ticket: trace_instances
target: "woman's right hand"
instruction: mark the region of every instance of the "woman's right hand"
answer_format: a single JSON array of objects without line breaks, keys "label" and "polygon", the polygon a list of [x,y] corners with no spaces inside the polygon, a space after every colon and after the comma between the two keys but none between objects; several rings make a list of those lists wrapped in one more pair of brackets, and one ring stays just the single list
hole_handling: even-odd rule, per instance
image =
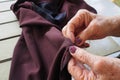
[{"label": "woman's right hand", "polygon": [[79,46],[85,43],[86,40],[90,40],[99,39],[103,38],[107,36],[112,36],[114,29],[115,23],[112,17],[107,17],[95,14],[90,12],[86,10],[79,10],[76,14],[67,24],[62,30],[63,35],[67,38],[71,39],[71,41]]},{"label": "woman's right hand", "polygon": [[[69,50],[72,56],[71,60],[68,63],[68,71],[72,76],[75,80],[120,80],[120,59],[115,58],[105,57],[94,55],[76,46],[70,46]],[[89,66],[89,68],[84,65],[85,64]]]}]

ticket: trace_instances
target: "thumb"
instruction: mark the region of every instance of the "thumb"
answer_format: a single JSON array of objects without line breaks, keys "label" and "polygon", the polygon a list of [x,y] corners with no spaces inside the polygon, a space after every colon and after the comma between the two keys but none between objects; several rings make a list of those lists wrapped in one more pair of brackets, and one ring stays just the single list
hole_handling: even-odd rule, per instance
[{"label": "thumb", "polygon": [[77,39],[78,38],[82,40],[80,44],[82,44],[87,40],[91,40],[93,36],[95,31],[94,26],[94,21],[93,21],[86,27],[88,28],[86,28],[81,32],[77,35]]},{"label": "thumb", "polygon": [[70,52],[73,57],[79,61],[90,66],[92,69],[94,66],[95,62],[98,58],[98,57],[89,53],[82,49],[77,47],[78,46],[70,46],[69,49]]}]

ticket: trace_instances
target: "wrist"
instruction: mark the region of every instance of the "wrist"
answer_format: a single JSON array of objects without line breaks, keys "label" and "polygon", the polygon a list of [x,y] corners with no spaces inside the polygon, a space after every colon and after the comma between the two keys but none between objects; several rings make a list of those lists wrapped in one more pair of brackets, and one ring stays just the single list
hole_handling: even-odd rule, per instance
[{"label": "wrist", "polygon": [[114,17],[110,17],[110,25],[111,23],[110,27],[111,25],[111,30],[109,36],[113,36],[120,37],[120,16],[112,16]]}]

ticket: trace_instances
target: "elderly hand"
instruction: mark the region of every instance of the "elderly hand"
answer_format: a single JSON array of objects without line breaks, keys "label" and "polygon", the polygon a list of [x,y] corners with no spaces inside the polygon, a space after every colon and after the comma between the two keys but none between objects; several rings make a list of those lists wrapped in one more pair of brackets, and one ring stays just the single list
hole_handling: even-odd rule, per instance
[{"label": "elderly hand", "polygon": [[[95,14],[90,12],[86,10],[79,10],[76,14],[67,24],[62,30],[63,35],[67,38],[71,39],[72,42],[77,44],[79,46],[81,45],[87,40],[99,39],[103,38],[107,36],[111,36],[115,34],[118,34],[120,36],[120,26],[118,26],[116,25],[120,24],[120,16],[118,17],[107,17]],[[119,28],[116,28],[116,26],[119,27]]]},{"label": "elderly hand", "polygon": [[[71,46],[69,49],[70,52],[73,57],[69,62],[68,65],[68,69],[69,73],[73,76],[75,80],[120,80],[120,59],[107,57],[104,57],[93,55],[87,52],[86,51],[75,46]],[[83,64],[87,64],[90,68],[91,69],[86,68]]]}]

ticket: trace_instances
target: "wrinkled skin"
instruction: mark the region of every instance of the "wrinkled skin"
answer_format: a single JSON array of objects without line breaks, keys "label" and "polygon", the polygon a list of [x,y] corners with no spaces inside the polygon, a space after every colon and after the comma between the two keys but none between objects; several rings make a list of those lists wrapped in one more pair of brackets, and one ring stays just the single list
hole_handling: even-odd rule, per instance
[{"label": "wrinkled skin", "polygon": [[[108,36],[113,36],[120,37],[120,16],[116,16],[108,17],[95,14],[90,12],[86,10],[79,10],[76,14],[67,24],[62,30],[63,36],[70,39],[70,40],[78,46],[80,46],[84,45],[86,40],[91,40],[100,39],[104,38]],[[75,80],[120,80],[120,59],[114,58],[105,57],[93,55],[91,53],[87,52],[84,50],[75,46],[71,46],[73,47],[72,52],[70,48],[70,52],[73,57],[69,62],[68,65],[68,69],[69,73],[73,76]],[[90,69],[86,68],[84,65],[84,64],[88,65]]]},{"label": "wrinkled skin", "polygon": [[[91,54],[82,49],[78,48],[79,47],[73,46],[77,49],[76,50],[74,54],[71,53],[71,55],[74,57],[69,61],[68,66],[68,70],[71,75],[72,75],[75,80],[120,80],[120,59],[107,57],[102,57],[94,55]],[[88,67],[87,69],[83,64],[86,64],[92,69],[88,70]]]},{"label": "wrinkled skin", "polygon": [[76,14],[67,24],[62,30],[63,35],[68,38],[71,39],[72,42],[75,43],[76,43],[75,40],[77,38],[81,39],[83,41],[80,43],[76,45],[82,45],[86,40],[90,40],[99,39],[103,38],[107,36],[120,36],[120,16],[116,16],[108,17],[95,14],[83,9],[84,10],[79,10]]}]

